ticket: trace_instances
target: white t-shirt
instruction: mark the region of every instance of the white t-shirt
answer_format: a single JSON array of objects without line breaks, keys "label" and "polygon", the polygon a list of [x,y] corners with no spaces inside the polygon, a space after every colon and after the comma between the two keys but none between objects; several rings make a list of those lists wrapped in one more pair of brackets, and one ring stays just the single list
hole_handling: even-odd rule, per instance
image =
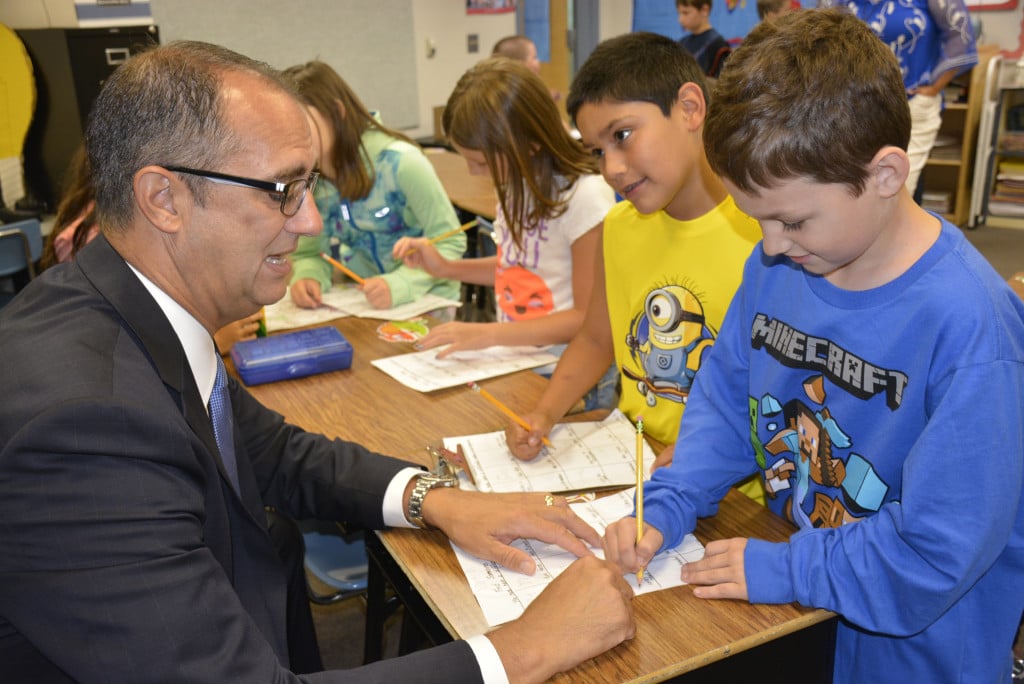
[{"label": "white t-shirt", "polygon": [[500,208],[494,224],[498,261],[495,282],[495,293],[498,321],[503,322],[531,319],[572,308],[573,304],[572,275],[572,244],[600,223],[614,203],[614,193],[600,175],[582,176],[565,194],[569,196],[568,205],[564,213],[556,218],[543,220],[524,234],[521,249],[516,246]]}]

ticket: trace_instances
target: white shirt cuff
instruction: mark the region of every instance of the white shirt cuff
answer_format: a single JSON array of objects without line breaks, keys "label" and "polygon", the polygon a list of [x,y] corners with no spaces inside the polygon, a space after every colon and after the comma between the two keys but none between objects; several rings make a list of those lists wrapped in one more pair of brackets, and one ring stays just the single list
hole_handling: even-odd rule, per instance
[{"label": "white shirt cuff", "polygon": [[466,639],[466,642],[472,649],[480,667],[484,684],[510,684],[500,657],[493,644],[486,636],[482,634]]},{"label": "white shirt cuff", "polygon": [[389,527],[395,527],[414,528],[415,526],[407,519],[404,504],[404,493],[408,484],[414,477],[425,473],[425,471],[417,468],[409,467],[401,470],[394,477],[386,490],[383,502],[383,516],[384,524]]}]

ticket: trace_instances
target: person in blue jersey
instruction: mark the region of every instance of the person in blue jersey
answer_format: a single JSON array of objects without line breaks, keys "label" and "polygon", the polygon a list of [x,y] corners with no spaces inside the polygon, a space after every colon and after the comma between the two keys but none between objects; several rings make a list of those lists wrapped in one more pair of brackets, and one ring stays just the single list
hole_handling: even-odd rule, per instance
[{"label": "person in blue jersey", "polygon": [[907,181],[907,188],[914,194],[921,173],[937,138],[942,119],[943,89],[958,75],[974,66],[978,61],[975,40],[969,13],[963,0],[822,0],[822,6],[846,7],[864,21],[890,48],[898,60],[910,107],[912,125],[908,154],[911,166]]}]

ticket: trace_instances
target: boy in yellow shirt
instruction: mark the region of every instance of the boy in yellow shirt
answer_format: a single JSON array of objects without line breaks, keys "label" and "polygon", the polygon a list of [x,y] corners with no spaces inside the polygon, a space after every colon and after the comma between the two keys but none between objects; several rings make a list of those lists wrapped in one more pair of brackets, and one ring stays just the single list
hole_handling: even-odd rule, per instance
[{"label": "boy in yellow shirt", "polygon": [[[505,433],[512,452],[523,460],[538,456],[543,438],[597,380],[613,359],[620,371],[621,390],[618,407],[633,421],[642,415],[647,435],[670,446],[659,456],[656,467],[668,463],[692,380],[712,345],[727,308],[740,282],[743,264],[760,237],[759,225],[739,210],[706,160],[701,132],[707,109],[707,92],[703,74],[693,58],[668,37],[639,32],[616,37],[600,44],[577,73],[566,104],[585,145],[598,158],[603,177],[624,199],[607,214],[603,228],[603,259],[595,266],[595,281],[582,329],[570,342],[537,406],[524,417],[532,431],[511,424]],[[764,501],[760,482],[752,481],[742,488],[752,498]]]}]

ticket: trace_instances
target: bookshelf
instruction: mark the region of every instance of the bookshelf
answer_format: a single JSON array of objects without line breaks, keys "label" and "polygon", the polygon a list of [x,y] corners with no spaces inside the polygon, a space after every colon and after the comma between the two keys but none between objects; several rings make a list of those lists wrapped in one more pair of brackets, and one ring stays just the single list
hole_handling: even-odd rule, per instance
[{"label": "bookshelf", "polygon": [[994,78],[994,87],[989,86],[991,103],[987,107],[986,114],[990,120],[985,128],[990,140],[979,141],[978,173],[984,173],[984,183],[977,186],[975,192],[981,195],[973,204],[980,205],[979,220],[989,226],[1024,229],[1024,66],[1017,62],[1002,61]]},{"label": "bookshelf", "polygon": [[923,191],[922,206],[941,214],[955,225],[962,226],[969,221],[972,181],[979,123],[985,92],[985,76],[988,62],[999,53],[997,45],[978,45],[978,63],[973,69],[957,77],[944,91],[945,104],[938,138],[922,174]]}]

